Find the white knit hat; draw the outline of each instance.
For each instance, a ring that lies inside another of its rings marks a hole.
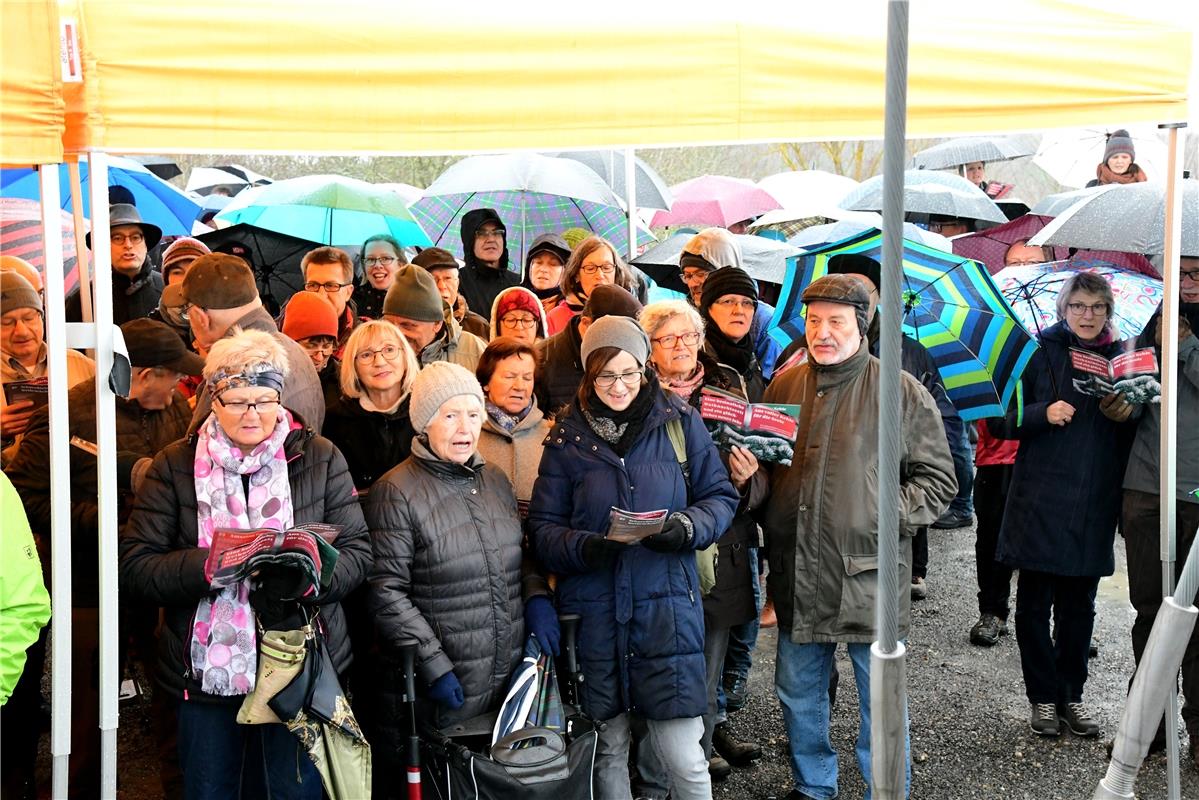
[[[484,401],[483,391],[475,375],[460,365],[442,361],[438,361],[429,364],[422,369],[415,379],[412,386],[409,413],[411,424],[418,434],[422,434],[443,403],[456,396],[467,395],[477,397],[482,408]]]

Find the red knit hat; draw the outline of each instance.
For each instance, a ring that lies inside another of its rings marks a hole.
[[[300,291],[292,296],[285,308],[282,332],[287,336],[297,342],[314,336],[326,336],[336,339],[338,331],[338,321],[336,312],[332,304],[317,292]]]

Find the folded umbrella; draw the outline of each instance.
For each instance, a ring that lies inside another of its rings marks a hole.
[[[492,745],[512,732],[528,727],[537,727],[560,731],[564,728],[565,717],[552,654],[543,650],[535,636],[528,636],[523,659],[514,671],[509,683],[509,690],[497,716],[491,739]]]
[[[1007,217],[994,201],[980,189],[962,177],[941,171],[909,170],[904,173],[904,211],[910,213],[920,213],[1000,223],[1007,222]],[[867,180],[844,197],[839,204],[842,208],[859,211],[883,211],[883,175],[878,175]]]
[[[669,211],[660,211],[652,217],[651,225],[655,227],[690,225],[727,227],[735,223],[754,218],[764,213],[781,207],[780,202],[768,192],[748,180],[718,175],[705,175],[683,182],[671,188],[675,199]]]
[[[935,361],[948,394],[965,421],[1003,415],[1013,398],[1022,373],[1037,345],[1021,325],[1008,303],[981,264],[904,239],[902,268],[903,332],[924,345]],[[826,274],[828,261],[834,255],[855,252],[881,261],[882,234],[876,229],[801,255],[788,272],[771,324],[771,335],[784,344],[802,337],[804,308],[801,298],[803,290],[814,280]]]

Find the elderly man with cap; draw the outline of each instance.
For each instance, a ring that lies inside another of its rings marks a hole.
[[[458,364],[471,371],[475,369],[486,345],[482,339],[462,329],[449,311],[432,276],[425,268],[413,263],[403,267],[396,273],[383,305],[383,317],[396,326],[411,346],[422,367],[437,361],[446,361]]]
[[[211,252],[207,245],[197,239],[189,237],[180,237],[171,242],[162,253],[161,270],[165,287],[181,282],[189,266],[198,258]]]
[[[491,338],[487,319],[469,308],[460,291],[460,264],[449,251],[434,246],[422,250],[411,262],[426,269],[434,279],[440,296],[453,312],[453,316],[463,330],[477,336],[485,342]]]
[[[467,212],[462,218],[460,232],[465,262],[465,266],[460,275],[460,291],[470,309],[480,315],[489,315],[495,298],[503,289],[520,284],[520,275],[508,269],[509,256],[506,244],[506,228],[495,209],[483,208]]]
[[[45,405],[46,394],[35,384],[27,390],[28,384],[47,377],[47,351],[45,341],[42,297],[31,284],[14,271],[1,271],[0,276],[0,382],[5,389],[0,395],[0,440],[5,461],[15,452],[14,443],[25,430],[37,406]],[[76,351],[67,349],[67,387],[93,378],[96,366],[91,359]]]
[[[297,292],[287,304],[287,312],[282,325],[282,333],[300,345],[309,356],[319,376],[324,397],[326,410],[341,397],[340,378],[341,361],[335,353],[338,349],[338,317],[334,306],[318,293],[308,292]]]
[[[538,405],[547,416],[554,416],[574,399],[584,376],[584,365],[581,353],[582,339],[589,326],[596,321],[610,315],[621,316],[636,319],[642,310],[642,304],[627,290],[615,285],[606,284],[595,287],[580,313],[571,318],[563,330],[540,343],[542,366],[541,375],[534,386]]]
[[[96,434],[96,393],[94,381],[85,381],[70,390],[68,400],[71,410],[66,434],[70,439],[72,559],[73,659],[72,694],[75,699],[71,766],[72,783],[82,788],[98,786],[99,770],[98,700],[94,657],[98,646],[98,528]],[[174,388],[183,375],[201,375],[204,360],[187,349],[176,333],[163,323],[141,318],[121,325],[132,371],[128,396],[116,398],[115,411],[120,520],[126,519],[139,478],[157,452],[185,435],[191,415],[190,405]],[[34,414],[14,459],[6,471],[21,497],[33,532],[47,542],[51,531],[50,428],[48,407],[43,407]],[[153,631],[153,621],[140,626],[142,631]]]
[[[878,536],[887,535],[899,538],[900,592],[891,600],[900,606],[900,637],[906,636],[910,618],[911,536],[915,528],[935,522],[956,491],[953,465],[935,402],[912,376],[901,373],[900,396],[901,488],[898,530],[878,532],[877,458],[880,364],[869,352],[866,333],[871,300],[861,280],[836,273],[813,282],[802,294],[807,307],[808,360],[780,376],[766,392],[765,402],[801,405],[800,426],[792,465],[772,468],[771,492],[762,515],[770,570],[767,580],[776,608],[779,625],[776,686],[789,739],[794,785],[789,799],[836,797],[838,760],[829,740],[829,682],[837,644],[846,643],[858,686],[860,725],[856,751],[863,778],[871,785],[869,647],[875,636],[874,614],[878,589]]]
[[[128,204],[115,204],[110,207],[109,221],[112,280],[113,322],[119,325],[130,320],[148,316],[157,307],[164,286],[163,275],[154,268],[147,255],[161,240],[163,231],[157,226],[143,221],[136,207]],[[68,297],[66,303],[66,320],[71,321],[82,321],[81,294],[75,293]],[[90,231],[86,236],[87,248],[94,251]]]
[[[284,405],[314,431],[319,432],[324,421],[325,405],[319,377],[308,354],[295,342],[280,332],[261,302],[254,276],[248,264],[239,257],[213,252],[196,260],[187,271],[182,285],[187,318],[199,349],[206,352],[218,341],[243,330],[258,330],[270,333],[279,339],[287,353],[289,374],[282,398]],[[206,384],[198,397],[189,433],[194,432],[211,413],[211,398]]]
[[[687,298],[696,308],[700,306],[704,283],[713,272],[723,267],[743,268],[741,246],[729,231],[718,227],[710,227],[701,231],[686,243],[680,256],[680,272],[683,282],[688,288]],[[765,380],[769,381],[781,350],[780,346],[767,332],[774,309],[770,305],[759,301],[754,311],[751,341]]]

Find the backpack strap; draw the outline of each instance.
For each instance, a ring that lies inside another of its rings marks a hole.
[[[689,503],[691,499],[691,472],[686,447],[685,435],[680,417],[674,417],[666,422],[667,433],[684,478]]]

